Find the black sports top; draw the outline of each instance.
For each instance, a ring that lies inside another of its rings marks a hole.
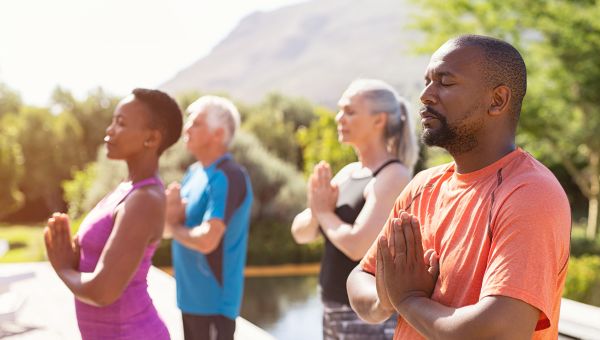
[[[332,301],[349,305],[349,301],[346,288],[346,281],[349,274],[359,262],[353,260],[348,257],[341,251],[326,237],[325,233],[321,232],[325,238],[325,248],[321,263],[320,276],[321,298],[325,301]],[[384,168],[390,164],[395,163],[401,163],[396,159],[392,159],[385,163],[368,176],[357,178],[351,176],[345,181],[339,184],[339,191],[338,198],[334,212],[343,222],[353,225],[357,217],[365,204],[364,192],[365,188],[371,179],[375,177]]]

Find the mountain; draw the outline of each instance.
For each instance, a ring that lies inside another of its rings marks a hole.
[[[389,82],[404,96],[415,102],[423,85],[423,75],[430,56],[416,56],[411,51],[411,44],[421,37],[419,33],[406,28],[409,16],[409,6],[405,0],[315,0],[267,12],[256,12],[242,19],[236,28],[212,50],[210,54],[181,71],[160,87],[173,95],[194,89],[203,92],[226,92],[236,99],[251,103],[259,102],[267,92],[277,91],[286,95],[306,97],[313,102],[333,108],[342,92],[352,80],[360,77],[379,78]]]

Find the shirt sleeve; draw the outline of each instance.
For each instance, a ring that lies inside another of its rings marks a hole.
[[[498,295],[511,297],[525,302],[541,311],[536,330],[549,328],[554,302],[560,295],[563,283],[558,279],[566,268],[569,254],[570,225],[571,221],[568,202],[561,188],[533,183],[519,187],[509,194],[501,203],[498,212],[491,225],[491,244],[481,290],[480,299],[487,296]]]
[[[226,177],[223,173],[219,172],[212,178],[211,178],[207,187],[207,206],[203,218],[203,222],[213,219],[219,219],[225,222],[225,215],[227,199],[228,187],[229,184]]]

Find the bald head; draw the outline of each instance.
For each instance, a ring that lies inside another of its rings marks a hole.
[[[452,39],[445,43],[445,47],[452,47],[456,48],[465,47],[477,47],[481,52],[481,72],[485,81],[492,89],[500,85],[505,85],[511,89],[511,100],[510,107],[516,121],[519,116],[523,99],[526,93],[527,81],[526,67],[523,59],[521,55],[513,46],[506,42],[495,38],[477,35],[465,35]]]

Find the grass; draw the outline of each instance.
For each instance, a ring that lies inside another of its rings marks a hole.
[[[6,239],[9,243],[9,251],[0,257],[0,263],[30,262],[41,261],[45,260],[45,255],[42,232],[43,228],[39,225],[13,225],[9,226],[0,224],[0,239]]]

